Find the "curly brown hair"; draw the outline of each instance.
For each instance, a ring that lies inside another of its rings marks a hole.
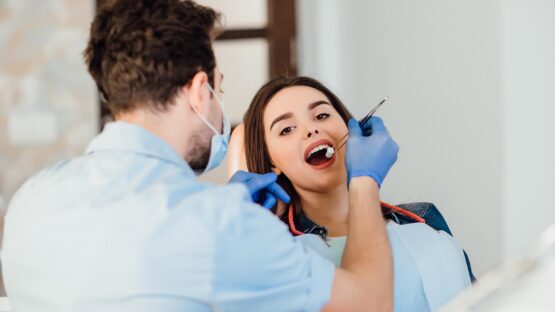
[[[163,111],[172,103],[180,88],[187,84],[200,71],[206,72],[212,85],[214,80],[215,57],[212,47],[212,42],[220,25],[220,14],[209,8],[188,0],[118,0],[111,5],[100,7],[91,26],[90,37],[84,56],[89,71],[96,83],[105,103],[113,115],[141,107]]]

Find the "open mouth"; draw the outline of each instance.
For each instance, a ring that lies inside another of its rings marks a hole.
[[[331,161],[334,157],[334,150],[333,146],[330,141],[324,140],[319,140],[309,146],[305,154],[305,161],[309,164],[313,166],[321,166]]]

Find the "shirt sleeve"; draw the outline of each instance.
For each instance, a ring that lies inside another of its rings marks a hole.
[[[306,247],[290,234],[285,224],[264,208],[244,200],[232,206],[228,200],[216,225],[213,288],[213,302],[223,310],[228,311],[318,311],[329,301],[335,270],[334,265],[310,248]]]

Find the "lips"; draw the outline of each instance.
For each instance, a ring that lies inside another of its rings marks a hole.
[[[310,154],[310,153],[313,149],[321,145],[326,145],[329,147],[333,147],[333,145],[331,141],[325,139],[321,139],[321,140],[316,141],[309,145],[305,151],[304,156],[305,162]]]
[[[331,166],[335,163],[336,158],[335,153],[329,158],[325,156],[327,151],[328,147],[333,147],[331,141],[325,139],[321,139],[309,145],[306,149],[304,155],[304,159],[307,164],[313,169],[317,170],[321,170],[327,168]]]

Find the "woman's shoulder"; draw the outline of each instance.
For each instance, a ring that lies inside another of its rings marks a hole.
[[[397,235],[404,239],[410,239],[410,241],[417,241],[423,244],[429,245],[431,244],[437,247],[444,245],[452,247],[456,247],[462,251],[461,247],[453,237],[445,231],[436,229],[428,224],[419,222],[400,224],[393,221],[389,221],[386,228],[390,231],[394,231]]]
[[[398,205],[398,207],[410,212],[425,220],[426,224],[434,229],[438,231],[443,231],[450,235],[453,235],[445,219],[438,208],[433,203],[427,202],[416,202],[414,203],[407,203]],[[395,214],[394,217],[395,222],[399,224],[403,224],[414,223],[414,219],[408,218],[405,215]]]
[[[419,246],[418,249],[429,249],[419,245],[432,246],[436,248],[449,247],[460,249],[462,254],[462,249],[453,237],[451,232],[444,218],[437,208],[433,203],[425,202],[419,202],[417,203],[412,203],[397,205],[397,207],[401,208],[422,218],[425,222],[418,222],[402,213],[393,212],[387,226],[388,230],[395,233],[400,239],[406,243],[410,241],[409,248],[415,245]]]
[[[416,202],[412,203],[401,204],[397,206],[425,220],[425,224],[438,232],[441,231],[450,235],[449,236],[443,235],[443,240],[462,249],[463,254],[469,275],[473,283],[476,279],[473,274],[470,259],[465,251],[458,244],[454,238],[446,220],[438,208],[433,203],[427,202]],[[393,213],[391,219],[397,223],[403,225],[411,224],[417,222],[413,219],[400,214]]]
[[[421,278],[424,289],[431,307],[438,307],[454,296],[463,289],[471,284],[471,279],[465,262],[464,251],[455,239],[450,235],[442,231],[438,231],[424,223],[398,224],[392,221],[388,223],[387,228],[395,258],[396,251],[401,250],[410,255]]]
[[[407,248],[415,258],[415,260],[432,258],[439,259],[443,259],[457,265],[462,264],[466,268],[465,258],[463,249],[453,236],[445,220],[435,205],[431,203],[413,203],[400,205],[398,206],[423,218],[426,222],[416,222],[413,220],[408,220],[402,216],[395,218],[388,222],[387,228],[390,235],[395,236],[396,240]]]

